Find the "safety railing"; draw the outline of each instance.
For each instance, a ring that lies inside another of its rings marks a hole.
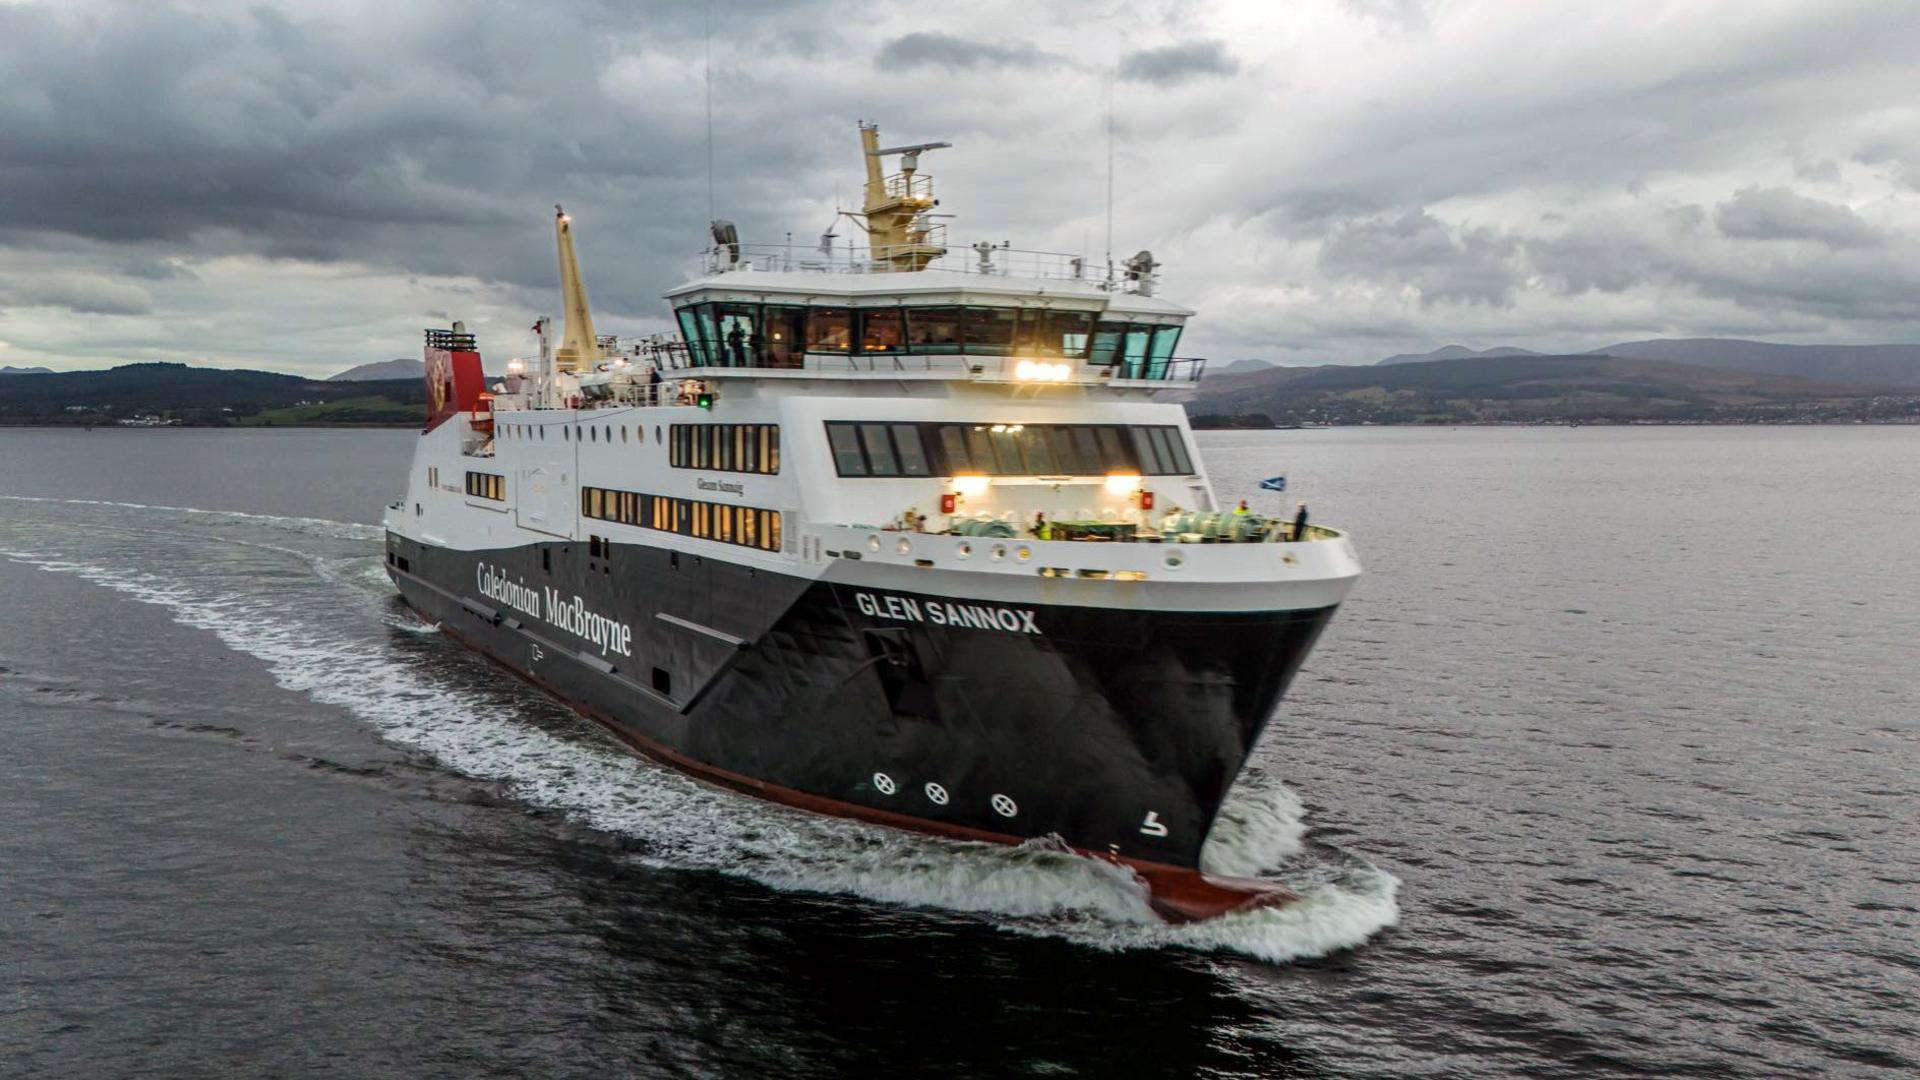
[[[1081,282],[1112,292],[1152,295],[1158,274],[1131,275],[1122,267],[1074,254],[1013,248],[1003,243],[947,244],[944,226],[933,225],[923,243],[901,245],[900,255],[921,252],[933,245],[947,250],[917,271],[907,271],[887,257],[888,252],[876,252],[859,237],[848,237],[844,245],[832,236],[824,246],[743,244],[710,247],[702,253],[707,273],[762,272],[829,274],[867,274],[908,272]]]

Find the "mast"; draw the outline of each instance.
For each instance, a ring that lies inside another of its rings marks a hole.
[[[559,369],[576,373],[591,371],[602,356],[596,335],[573,241],[570,216],[557,203],[555,223],[563,305],[563,339],[561,347],[553,353]]]
[[[880,148],[877,124],[858,123],[867,175],[862,212],[869,238],[871,256],[877,267],[901,271],[918,271],[946,252],[938,228],[925,217],[939,201],[933,197],[931,177],[916,176],[920,152],[952,146],[945,141],[886,148]],[[888,178],[883,171],[882,157],[901,154],[901,172]]]

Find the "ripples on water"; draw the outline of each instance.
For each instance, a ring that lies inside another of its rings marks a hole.
[[[1919,477],[1910,432],[1830,433],[1884,439],[1761,467],[1721,432],[1621,433],[1627,448],[1564,432],[1344,433],[1209,437],[1206,458],[1225,484],[1286,470],[1322,519],[1356,528],[1370,575],[1317,651],[1207,850],[1210,870],[1275,875],[1305,892],[1300,905],[1181,928],[1159,925],[1128,875],[1054,850],[954,844],[800,814],[715,790],[649,764],[404,616],[381,573],[372,509],[331,506],[322,482],[299,514],[286,491],[236,492],[180,507],[105,474],[59,494],[0,465],[0,582],[31,581],[110,621],[131,601],[186,629],[142,642],[170,657],[140,681],[139,714],[206,738],[325,743],[287,758],[370,786],[356,814],[445,800],[440,772],[496,789],[476,837],[436,857],[526,872],[572,848],[546,814],[615,845],[599,889],[639,889],[719,955],[744,928],[776,934],[794,954],[871,934],[850,973],[895,956],[898,974],[1003,1006],[990,1025],[1006,1048],[919,1041],[959,1070],[1111,1073],[1122,1060],[1219,1075],[1875,1070],[1914,1064],[1913,682],[1916,572],[1873,564],[1920,535],[1914,514],[1858,478],[1820,490],[1803,473],[1905,448],[1907,492]],[[928,1018],[841,1016],[811,1043],[772,1019],[809,992],[846,1006],[835,966],[759,986],[720,957],[690,957],[728,991],[705,1003],[727,1019],[675,1017],[672,996],[624,986],[659,1046],[584,1041],[546,1061],[692,1073],[884,1064]],[[548,957],[532,941],[567,930],[566,915],[536,911],[462,941],[507,995],[481,1008],[501,1025],[517,1006],[559,1033],[579,1025],[536,1001],[538,984],[582,990],[555,966],[611,963],[605,940]],[[120,708],[69,650],[42,637],[34,648],[1,639],[0,705]],[[274,720],[198,715],[193,687],[235,655],[262,666],[282,694]],[[703,917],[694,872],[752,881],[785,898],[764,903],[722,890],[731,920]],[[1011,995],[987,969],[931,959],[970,924],[993,936],[970,946],[1026,985]],[[1089,1012],[1065,984],[1040,1002],[1038,964],[1068,967],[1109,1005]],[[689,1031],[731,1022],[767,1030],[724,1049],[679,1044]],[[23,452],[71,456],[71,433],[0,433]],[[111,754],[49,726],[22,753]],[[1750,506],[1752,493],[1790,485],[1803,496],[1800,519]],[[355,724],[421,762],[407,767],[349,748]],[[388,895],[368,915],[381,924],[449,916]],[[57,1043],[27,990],[22,1046]],[[518,805],[542,840],[515,841],[497,817]],[[52,907],[85,909],[50,879],[24,887]],[[312,971],[286,970],[320,1011],[330,999]],[[1824,537],[1812,519],[1857,521],[1852,538]],[[513,1070],[510,1052],[464,1062],[473,1071]],[[0,822],[49,810],[0,798]],[[398,437],[368,467],[404,469]],[[454,1071],[390,1048],[397,1068]],[[465,921],[511,900],[482,889]],[[53,1050],[38,1059],[53,1071],[90,1060]],[[643,920],[626,946],[656,963]],[[13,625],[62,625],[42,604]],[[824,916],[808,896],[857,897]],[[876,986],[875,1007],[918,998]],[[140,435],[165,456],[165,432]]]

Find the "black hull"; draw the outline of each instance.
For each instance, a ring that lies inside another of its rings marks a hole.
[[[602,559],[577,542],[468,553],[441,549],[389,534],[388,572],[412,608],[460,640],[553,692],[653,757],[733,787],[792,804],[946,835],[1010,842],[1056,834],[1075,849],[1191,874],[1215,814],[1281,696],[1334,610],[1198,613],[993,603],[803,579],[648,547],[615,547]],[[555,614],[551,600],[578,597],[581,615]]]

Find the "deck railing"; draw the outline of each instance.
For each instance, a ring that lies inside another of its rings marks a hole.
[[[1004,243],[947,244],[944,225],[931,225],[926,243],[903,245],[900,254],[922,251],[929,246],[946,247],[946,253],[917,271],[907,271],[887,258],[886,250],[876,254],[862,237],[831,238],[824,248],[804,244],[740,244],[707,248],[702,254],[707,272],[773,272],[831,274],[864,274],[909,272],[1084,282],[1109,291],[1151,295],[1158,275],[1134,276],[1116,264],[1073,254],[1012,248]]]

